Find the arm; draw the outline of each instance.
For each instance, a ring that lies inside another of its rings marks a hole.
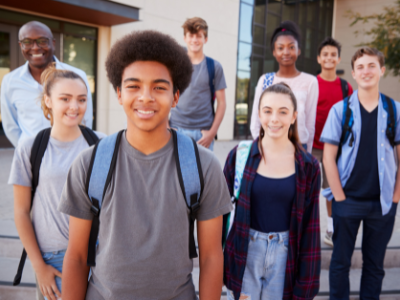
[[[320,237],[319,203],[320,190],[321,182],[319,164],[316,160],[314,160],[313,173],[310,188],[310,203],[305,207],[302,222],[302,235],[300,245],[298,260],[298,269],[296,274],[295,283],[293,291],[293,300],[299,300],[304,299],[311,300],[316,296],[319,290],[320,280],[321,260]]]
[[[63,272],[64,276],[62,281],[63,299],[66,300],[85,299],[87,289],[89,269],[87,265],[87,259],[88,245],[92,221],[76,218],[70,215],[69,232],[69,241],[63,265]]]
[[[8,78],[9,77],[5,76],[2,83],[1,94],[1,115],[2,123],[5,133],[7,137],[13,145],[15,147],[17,147],[19,138],[22,132],[18,124],[18,119],[17,112],[6,92],[8,88],[9,83],[8,82]]]
[[[221,298],[221,294],[223,281],[223,255],[221,243],[222,235],[222,215],[213,219],[205,221],[198,221],[198,229],[197,229],[199,248],[199,262],[200,268],[199,291],[200,299],[205,299],[216,300]]]
[[[399,173],[400,167],[400,145],[395,146],[395,148],[397,155],[397,165],[398,163],[397,172],[395,186],[394,190],[393,201],[394,203],[398,203],[400,199],[400,171]]]
[[[37,277],[39,288],[43,295],[52,300],[56,299],[53,293],[56,293],[58,297],[62,297],[56,285],[55,276],[62,276],[60,272],[53,267],[45,263],[43,259],[38,245],[30,216],[31,194],[31,188],[26,186],[14,185],[14,217],[19,236],[24,247],[35,271]]]
[[[312,78],[314,79],[310,85],[308,89],[308,94],[305,105],[306,125],[305,123],[309,136],[307,142],[307,150],[310,154],[312,151],[312,149],[315,132],[316,113],[319,94],[319,91],[318,82],[316,78]]]
[[[262,75],[259,79],[258,83],[255,90],[255,94],[253,104],[251,116],[251,119],[250,128],[253,139],[256,139],[259,135],[259,133],[261,125],[259,119],[258,108],[260,99],[262,92],[262,88],[264,77],[266,75]]]
[[[323,160],[323,164],[325,169],[328,182],[335,200],[336,201],[342,201],[346,199],[340,179],[336,161],[336,157],[338,150],[338,146],[328,143],[324,143]]]
[[[222,121],[225,113],[226,108],[226,104],[225,89],[222,89],[217,91],[216,92],[217,107],[212,127],[208,130],[202,130],[202,134],[203,134],[202,138],[198,141],[198,145],[199,144],[207,148],[208,148],[217,134],[217,132]]]

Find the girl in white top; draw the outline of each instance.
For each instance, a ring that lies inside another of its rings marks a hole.
[[[30,216],[32,177],[32,166],[30,160],[31,152],[35,137],[26,138],[19,143],[15,151],[10,175],[8,183],[14,185],[14,214],[16,226],[22,243],[35,271],[37,280],[37,298],[55,299],[61,297],[61,276],[63,259],[68,243],[69,216],[62,214],[57,209],[63,187],[71,164],[81,151],[89,147],[79,127],[87,109],[87,97],[88,91],[82,78],[74,72],[65,70],[56,70],[54,66],[44,71],[42,75],[43,89],[43,96],[41,103],[45,117],[50,120],[52,126],[49,141],[40,166],[39,180],[34,197],[32,209]],[[104,138],[104,134],[96,133],[99,138]]]
[[[258,112],[258,107],[261,93],[270,85],[280,82],[284,82],[289,85],[297,100],[298,109],[297,123],[298,121],[298,130],[300,141],[305,149],[311,153],[315,130],[316,110],[318,99],[318,82],[315,76],[302,72],[298,71],[296,67],[296,61],[301,52],[300,47],[300,35],[299,30],[296,24],[290,21],[284,21],[279,27],[275,29],[271,39],[271,47],[273,54],[279,65],[279,70],[275,73],[270,73],[262,75],[259,80],[256,88],[251,119],[250,131],[254,139],[258,137],[261,128]]]

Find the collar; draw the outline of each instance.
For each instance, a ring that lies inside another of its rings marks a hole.
[[[21,70],[20,77],[28,76],[33,78],[29,70],[29,63],[27,60],[24,65],[23,65]],[[64,69],[59,60],[53,54],[53,62],[57,63],[56,64],[56,69]]]

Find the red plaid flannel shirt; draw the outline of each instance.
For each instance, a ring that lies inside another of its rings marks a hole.
[[[320,182],[320,170],[318,161],[310,154],[303,152],[295,154],[296,162],[296,173],[297,197],[292,206],[289,236],[289,242],[283,300],[313,299],[318,293],[319,289],[321,262],[319,210]],[[224,251],[224,282],[227,288],[234,292],[235,298],[239,300],[245,268],[249,241],[250,217],[250,198],[252,186],[261,157],[257,144],[258,138],[253,143],[243,176],[240,194],[236,207],[236,211],[234,223],[227,239]],[[224,169],[224,173],[231,196],[233,195],[233,190],[235,173],[236,147],[229,154]]]

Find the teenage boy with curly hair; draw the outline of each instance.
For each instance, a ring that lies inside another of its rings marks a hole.
[[[226,106],[225,92],[226,86],[223,69],[221,65],[218,61],[208,58],[214,66],[214,72],[212,72],[212,67],[208,64],[203,48],[208,40],[208,25],[204,19],[197,17],[186,20],[182,27],[184,30],[184,40],[187,46],[187,53],[193,66],[193,72],[189,86],[182,95],[178,104],[171,112],[170,123],[171,127],[195,139],[197,143],[213,151],[214,139],[225,114]],[[210,76],[214,76],[213,83],[214,93],[212,92],[210,84]],[[216,99],[217,107],[214,114],[214,98]]]
[[[364,47],[357,50],[351,59],[352,75],[359,88],[350,96],[349,100],[336,103],[330,111],[320,139],[324,144],[323,162],[330,187],[324,190],[323,195],[332,202],[332,212],[334,231],[332,239],[334,245],[329,273],[330,300],[349,299],[349,271],[357,235],[362,220],[363,225],[362,248],[363,264],[360,288],[360,299],[379,299],[385,272],[383,266],[386,248],[393,231],[397,206],[400,198],[400,180],[399,163],[394,156],[400,157],[400,104],[379,92],[379,82],[385,71],[385,59],[383,53],[374,48]],[[390,113],[390,111],[397,111],[397,115]]]
[[[139,31],[125,36],[112,47],[106,62],[107,73],[127,117],[127,129],[122,136],[115,167],[110,184],[105,192],[101,209],[96,263],[88,283],[89,268],[86,264],[88,253],[88,244],[92,221],[91,202],[85,189],[85,184],[93,149],[82,152],[71,167],[61,199],[59,210],[70,215],[69,245],[65,257],[63,273],[63,299],[160,299],[197,299],[191,275],[193,263],[189,256],[188,238],[189,234],[189,212],[179,183],[174,154],[172,134],[168,127],[168,118],[171,108],[177,105],[180,95],[188,86],[192,69],[191,63],[184,49],[170,37],[155,31]],[[222,285],[223,261],[221,241],[222,237],[222,216],[231,210],[230,198],[219,162],[208,150],[198,147],[204,180],[204,188],[200,200],[200,208],[196,215],[199,251],[200,279],[200,299],[220,299]]]

